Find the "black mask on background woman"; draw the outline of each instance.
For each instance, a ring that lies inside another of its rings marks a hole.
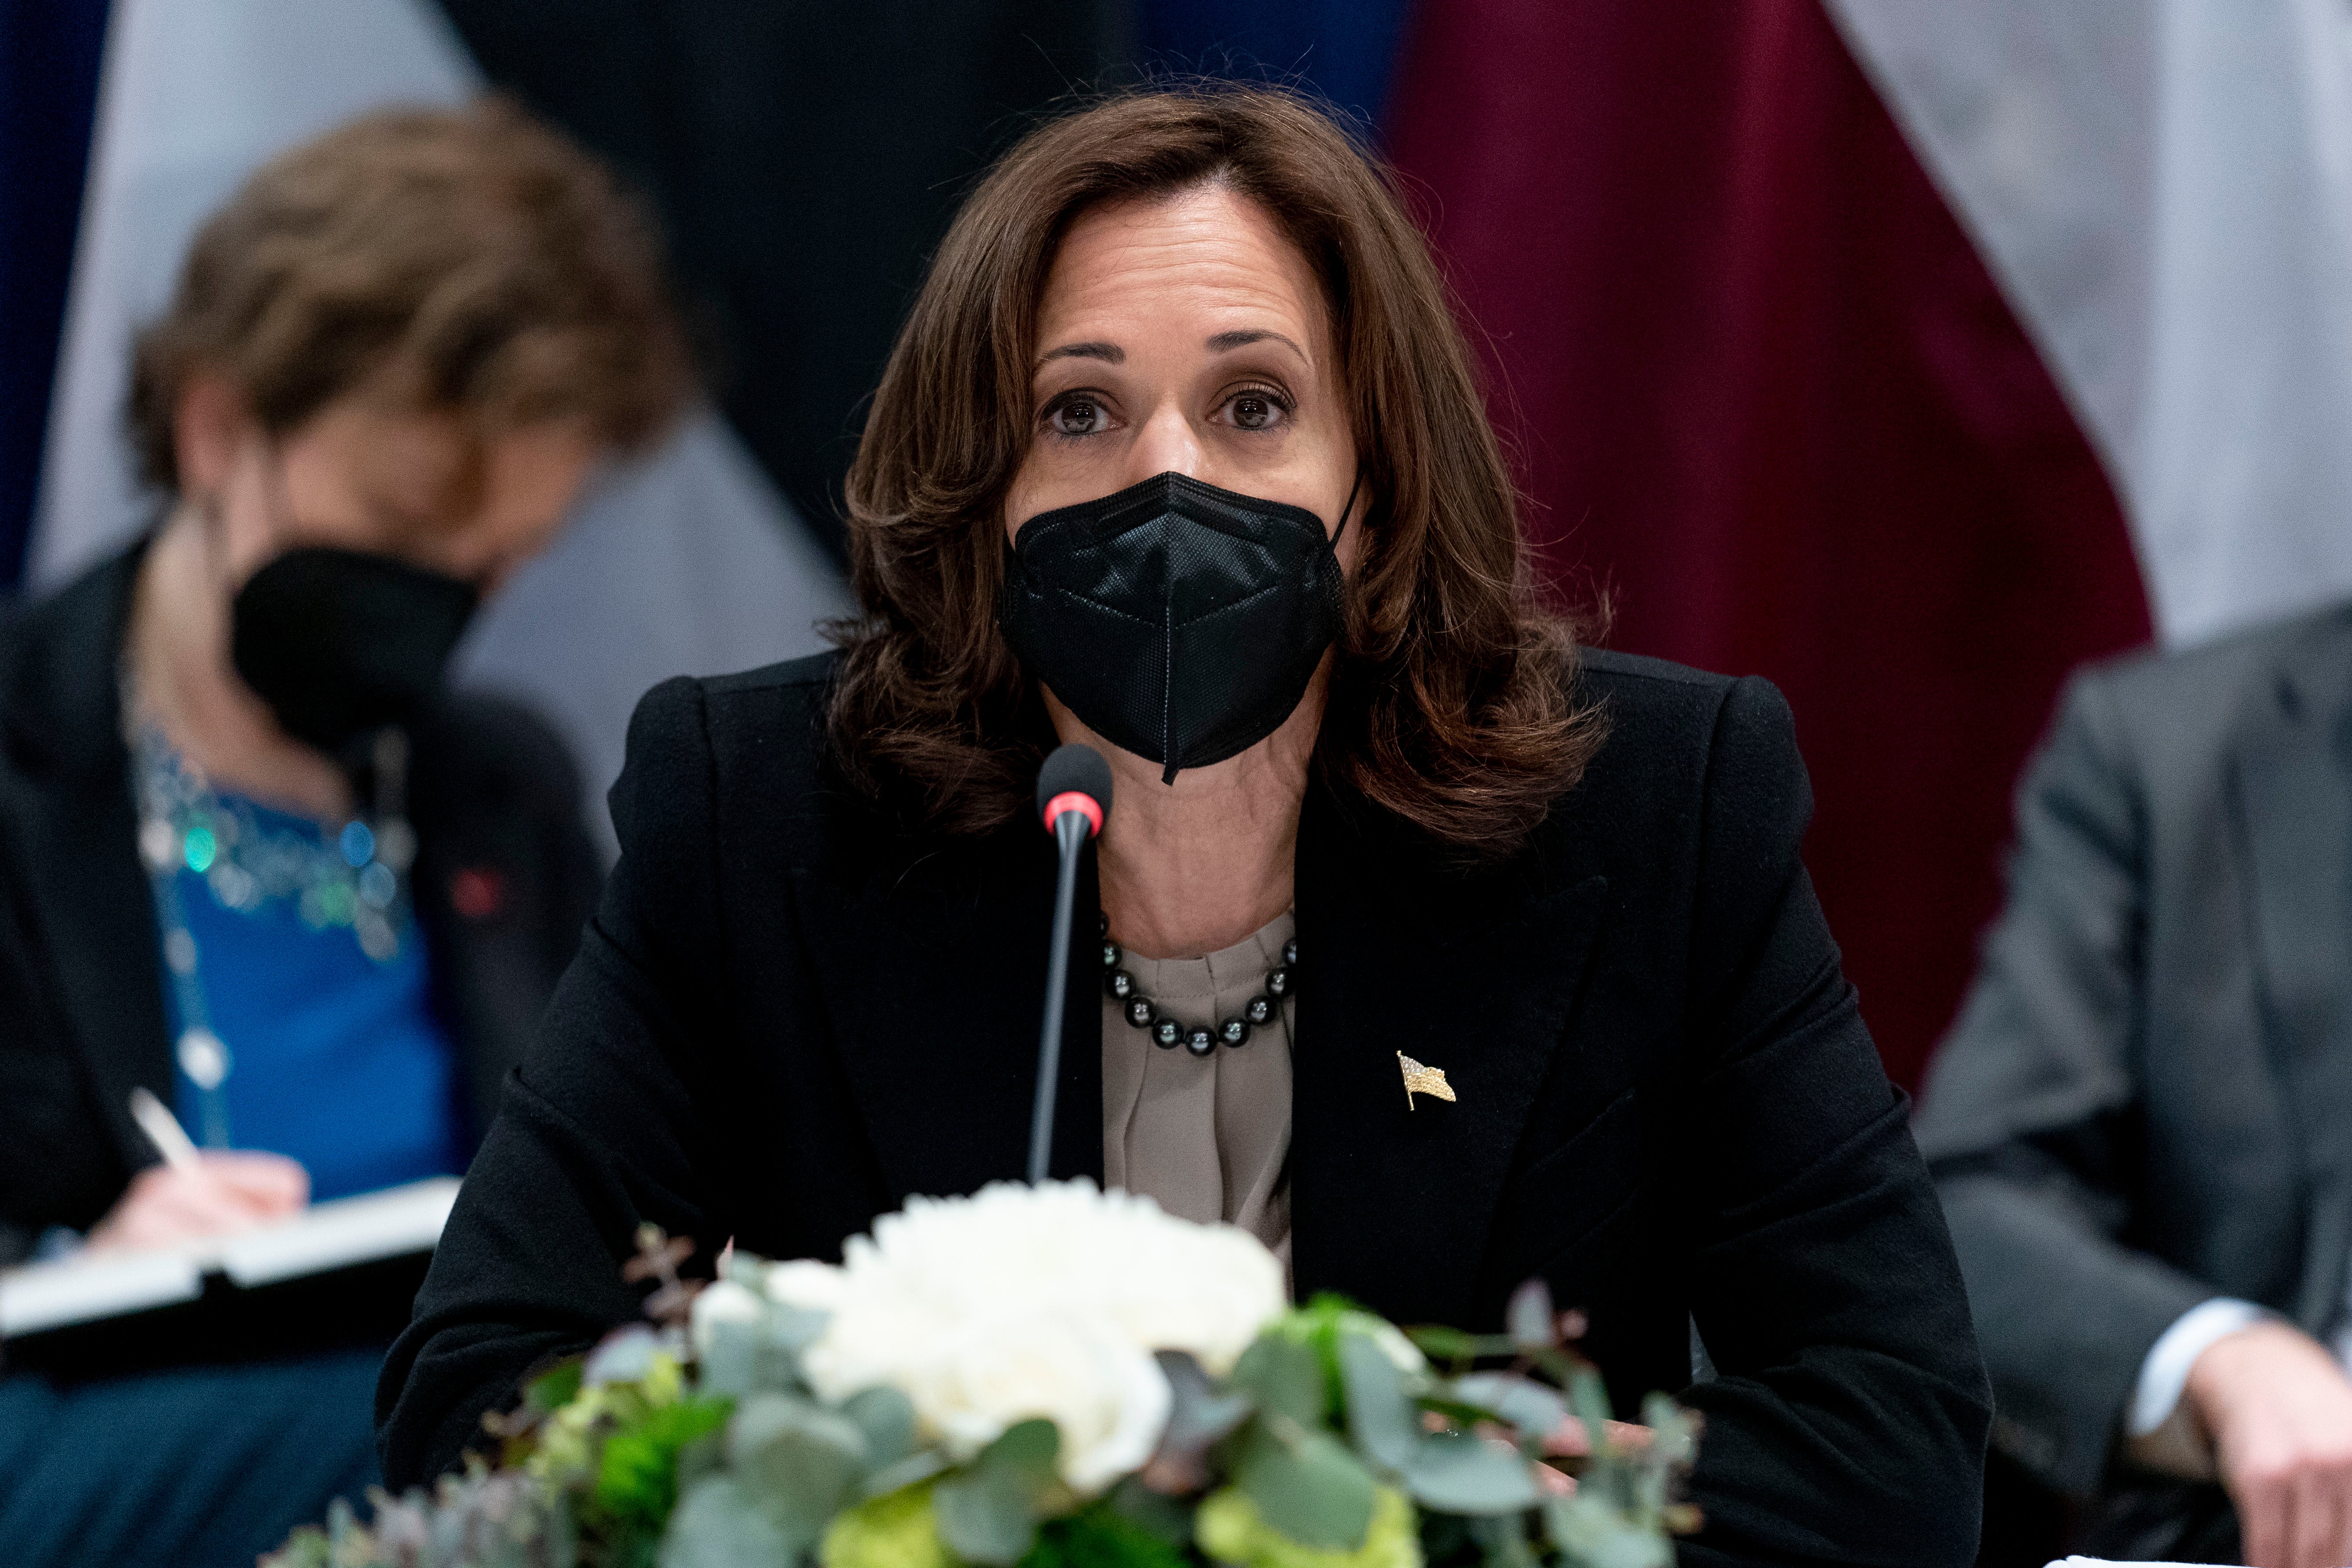
[[[471,619],[479,596],[472,584],[388,557],[337,548],[300,547],[285,551],[258,568],[236,595],[232,606],[232,659],[240,679],[268,704],[281,730],[331,756],[341,756],[355,741],[387,725],[410,723],[443,684],[449,658]]]
[[[1009,545],[998,620],[1015,654],[1084,724],[1116,745],[1164,765],[1163,779],[1234,756],[1272,733],[1293,713],[1342,624],[1344,580],[1333,534],[1307,509],[1228,491],[1171,470],[1102,498],[1041,513],[1023,524]],[[1339,522],[1342,530],[1358,487],[1352,483]]]

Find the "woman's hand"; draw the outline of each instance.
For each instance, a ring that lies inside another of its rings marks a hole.
[[[1591,1454],[1591,1447],[1584,1423],[1577,1417],[1569,1416],[1546,1438],[1545,1453],[1553,1457],[1580,1458]],[[1606,1439],[1621,1447],[1637,1451],[1646,1447],[1654,1435],[1652,1429],[1642,1425],[1612,1420],[1605,1424]]]
[[[2285,1323],[2263,1321],[2217,1341],[2193,1363],[2186,1391],[2198,1417],[2214,1440],[2221,1473],[2239,1513],[2243,1541],[2243,1561],[2259,1568],[2341,1568],[2352,1560],[2352,1384],[2321,1344]]]
[[[115,1205],[89,1234],[88,1251],[126,1251],[159,1247],[242,1230],[291,1215],[306,1205],[310,1184],[306,1170],[296,1161],[277,1153],[242,1151],[205,1151],[194,1167],[151,1166],[139,1173]]]

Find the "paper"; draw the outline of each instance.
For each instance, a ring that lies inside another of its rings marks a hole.
[[[70,1258],[0,1273],[0,1338],[16,1337],[197,1299],[207,1273],[222,1273],[236,1288],[249,1289],[377,1260],[428,1251],[435,1246],[461,1184],[457,1177],[438,1177],[380,1192],[320,1203],[277,1225],[178,1247]]]

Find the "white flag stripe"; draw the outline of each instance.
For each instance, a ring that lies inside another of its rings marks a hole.
[[[2105,459],[2130,521],[2160,636],[2176,647],[2352,595],[2352,7],[2343,0],[2153,0],[2053,6],[2043,0],[1830,0],[1830,10],[1995,274]]]
[[[136,488],[121,419],[133,331],[166,305],[186,246],[201,221],[267,158],[357,114],[393,104],[459,104],[480,87],[474,65],[429,0],[319,5],[316,0],[116,0],[27,573],[34,592],[55,587],[142,527],[154,502]],[[627,718],[639,694],[667,675],[743,668],[817,648],[814,623],[848,604],[839,575],[721,420],[699,410],[661,451],[596,485],[562,542],[488,606],[460,656],[462,679],[521,696],[553,719],[576,749],[598,800],[620,767]],[[610,837],[601,804],[591,818]]]

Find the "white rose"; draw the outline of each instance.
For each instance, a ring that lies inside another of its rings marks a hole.
[[[1146,1460],[1165,1421],[1170,1393],[1150,1352],[1185,1350],[1222,1374],[1286,1303],[1281,1265],[1255,1237],[1230,1226],[1197,1225],[1169,1216],[1149,1199],[1084,1182],[992,1185],[971,1198],[910,1200],[903,1211],[878,1220],[870,1237],[852,1238],[838,1267],[806,1261],[772,1267],[763,1284],[771,1299],[827,1311],[828,1324],[803,1358],[812,1386],[829,1401],[882,1384],[908,1394],[926,1433],[965,1458],[1020,1418],[1048,1415],[1063,1429],[1062,1474],[1076,1490],[1093,1490]]]
[[[936,1342],[936,1353],[903,1385],[922,1421],[941,1434],[952,1457],[968,1459],[1014,1424],[1038,1416],[1052,1420],[1060,1435],[1057,1468],[1064,1481],[1083,1498],[1098,1492],[1148,1461],[1167,1422],[1172,1394],[1150,1354],[1103,1331],[1100,1323],[1077,1315],[1024,1311],[1007,1318],[966,1321]]]

